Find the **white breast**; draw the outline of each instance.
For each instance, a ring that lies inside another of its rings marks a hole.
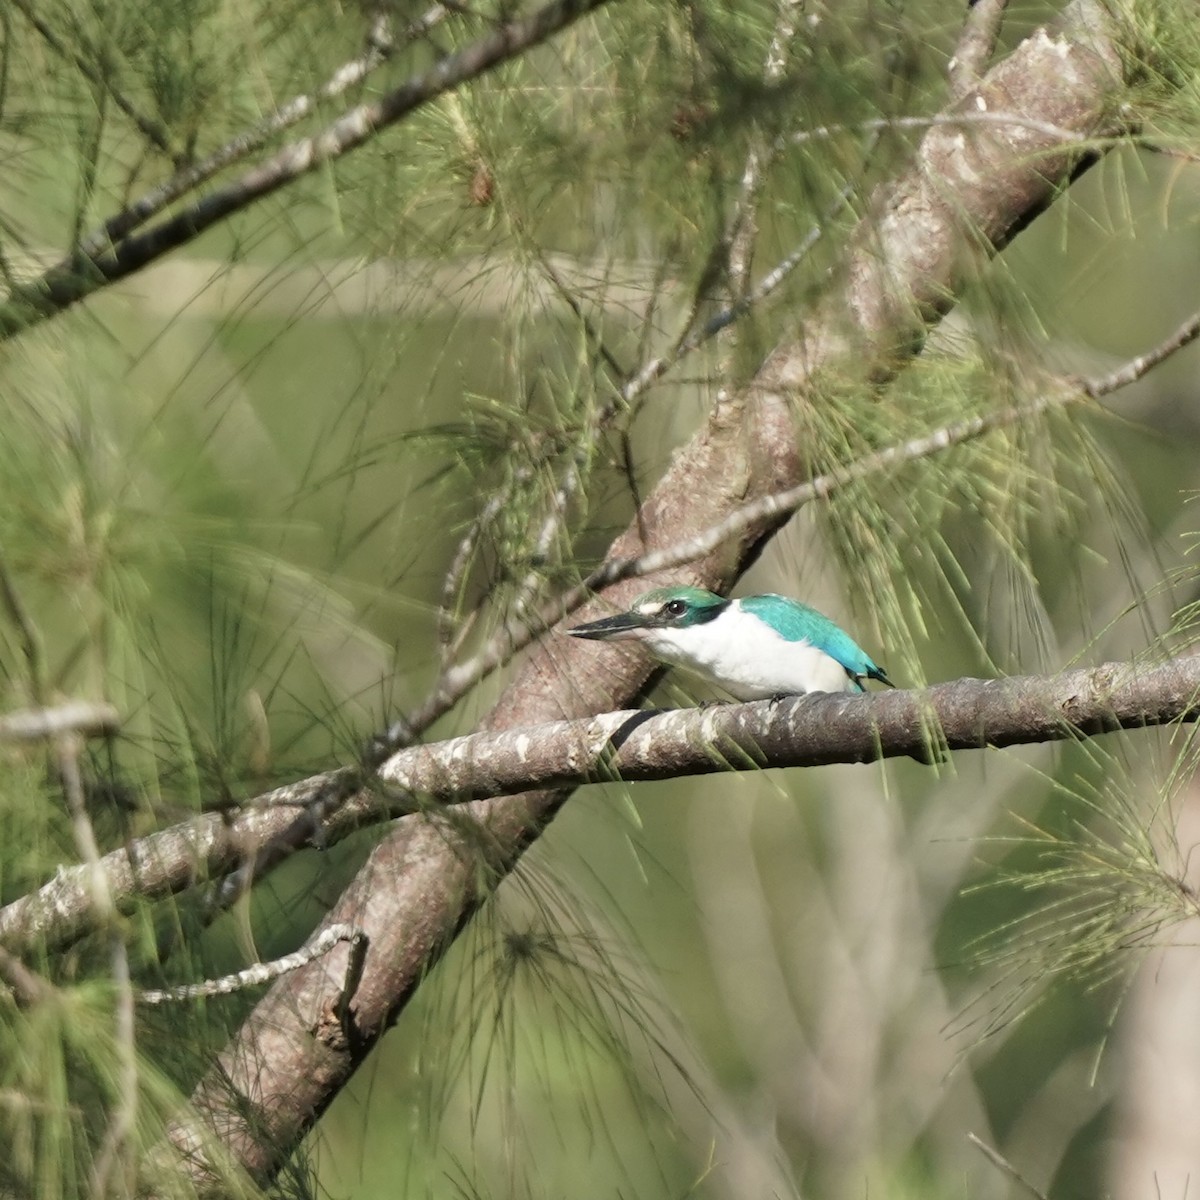
[[[645,641],[661,659],[694,672],[716,683],[739,700],[765,699],[776,695],[852,690],[853,684],[844,667],[829,655],[806,642],[788,642],[760,620],[742,611],[736,602],[713,621],[685,628],[655,630]]]

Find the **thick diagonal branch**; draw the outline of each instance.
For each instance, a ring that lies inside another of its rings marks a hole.
[[[924,754],[932,744],[950,751],[1029,744],[1196,718],[1200,693],[1200,655],[1149,666],[1111,664],[1049,676],[946,682],[922,691],[881,692],[870,696],[818,696],[705,709],[628,710],[510,730],[489,731],[401,750],[382,766],[373,789],[344,789],[325,804],[318,833],[307,804],[332,782],[327,774],[267,794],[233,818],[213,813],[140,840],[90,864],[63,869],[43,888],[0,909],[0,943],[8,950],[57,949],[96,927],[88,879],[98,868],[118,908],[184,888],[196,875],[217,873],[233,856],[254,853],[300,818],[321,846],[329,846],[367,825],[536,787],[565,787],[618,778],[630,782],[760,767],[801,767]]]

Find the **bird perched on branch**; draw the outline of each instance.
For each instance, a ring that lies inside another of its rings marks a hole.
[[[612,641],[635,640],[645,645],[658,659],[686,669],[714,683],[741,701],[813,692],[863,692],[865,679],[893,686],[884,669],[874,662],[842,628],[809,606],[773,593],[730,600],[696,587],[666,587],[639,596],[629,611],[571,628],[566,632],[581,638]]]

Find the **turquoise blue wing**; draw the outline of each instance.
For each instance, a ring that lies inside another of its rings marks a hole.
[[[806,641],[835,659],[854,678],[866,677],[891,685],[884,669],[874,662],[850,636],[831,620],[809,606],[781,595],[767,594],[740,599],[741,608],[769,623],[788,641]]]

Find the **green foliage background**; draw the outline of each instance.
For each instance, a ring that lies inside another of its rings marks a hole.
[[[959,4],[860,1],[804,8],[783,79],[763,81],[774,5],[622,3],[214,229],[159,265],[0,346],[0,560],[37,627],[42,653],[30,664],[16,621],[0,621],[0,702],[6,710],[71,695],[114,702],[124,735],[88,758],[96,827],[105,849],[201,809],[357,756],[370,734],[421,703],[444,661],[480,647],[505,619],[594,564],[724,383],[744,378],[819,290],[872,186],[902,164],[920,130],[869,130],[867,122],[937,111],[961,17]],[[1124,1004],[1140,947],[1184,911],[1168,894],[1177,814],[1194,803],[1188,759],[1169,735],[1127,734],[1080,746],[963,755],[937,772],[910,764],[590,789],[576,797],[431,977],[371,1062],[322,1120],[279,1192],[342,1196],[1005,1195],[1013,1182],[965,1141],[974,1132],[1055,1198],[1114,1189],[1137,1122],[1129,1065],[1150,1018]],[[902,683],[1097,662],[1157,647],[1195,593],[1191,548],[1200,433],[1191,349],[1103,407],[1060,411],[853,488],[800,513],[742,585],[802,595],[852,627]],[[190,156],[206,153],[359,51],[370,14],[316,0],[256,4],[12,1],[0,18],[0,252],[13,284]],[[1195,305],[1197,168],[1134,143],[1114,151],[1001,255],[895,388],[846,388],[807,415],[804,449],[821,469],[976,412],[1037,399],[1059,371],[1097,374],[1162,339]],[[105,933],[36,964],[61,990],[31,1011],[0,1001],[0,1192],[81,1195],[120,1091]],[[199,894],[136,911],[122,927],[140,986],[210,976],[301,943],[378,833],[298,856],[211,925]],[[760,198],[756,269],[765,272],[817,224],[822,238],[780,291],[630,405],[614,398],[621,377],[727,299],[715,256],[750,147],[800,130],[822,131],[774,157]],[[254,997],[240,996],[140,1015],[141,1106],[132,1145],[146,1147]],[[0,772],[0,900],[12,900],[78,856],[58,789],[38,757],[8,755]],[[1196,145],[1192,31],[1169,7],[1153,26],[1163,71],[1140,98],[1156,142]],[[364,95],[389,86],[493,18],[456,15],[369,80]],[[498,690],[490,679],[425,736],[469,730]],[[1017,4],[1004,26],[1010,47],[1052,9]],[[542,536],[564,478],[576,484],[566,522]],[[446,580],[465,533],[484,514],[464,570]],[[669,678],[654,698],[671,704],[693,696],[685,681]]]

